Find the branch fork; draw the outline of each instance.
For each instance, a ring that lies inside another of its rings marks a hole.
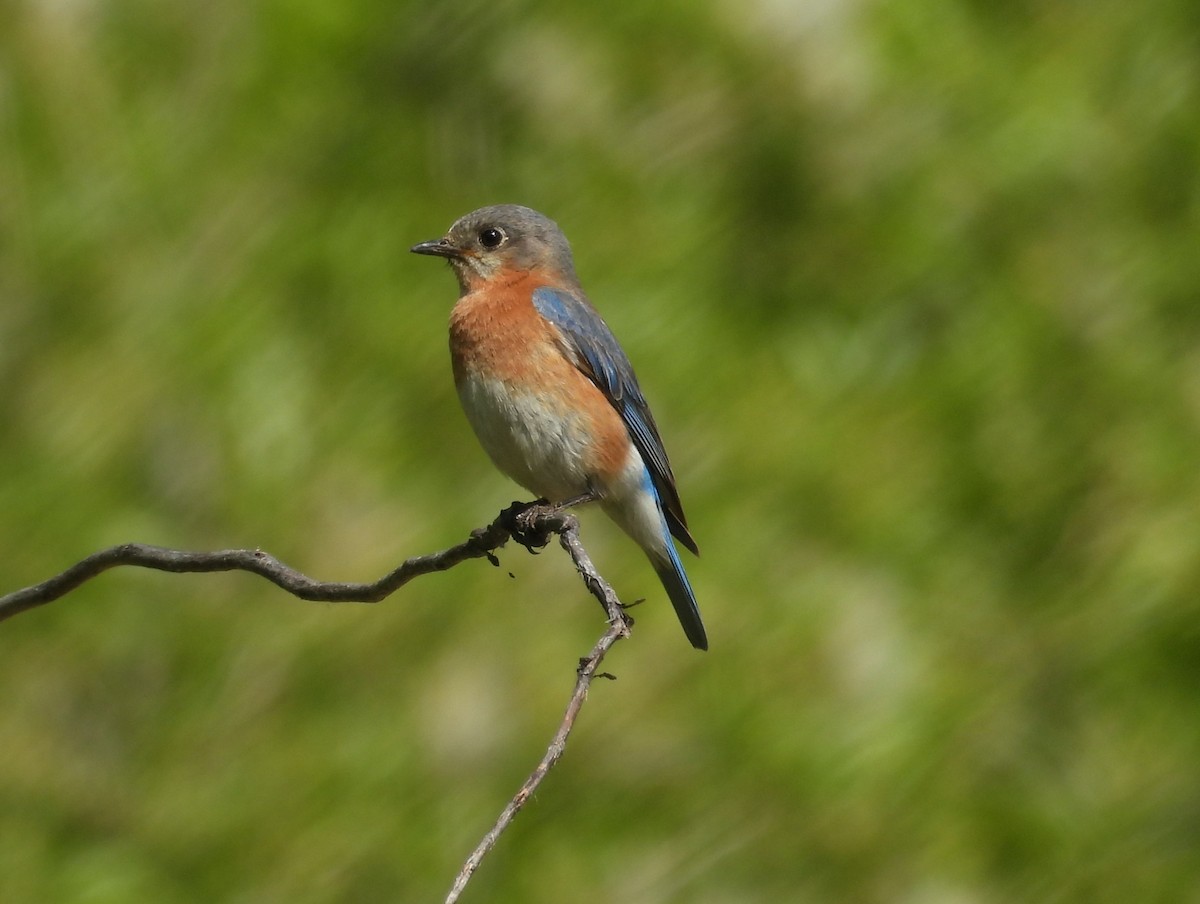
[[[558,728],[540,762],[504,808],[496,822],[464,862],[445,901],[455,904],[481,862],[560,758],[594,678],[615,678],[598,668],[613,645],[630,634],[634,622],[612,588],[597,571],[579,537],[579,520],[564,507],[540,501],[532,503],[515,502],[488,525],[473,531],[466,541],[448,549],[408,559],[372,583],[321,582],[293,569],[262,549],[239,549],[202,552],[179,550],[134,543],[121,544],[93,553],[58,574],[35,585],[0,596],[0,622],[63,597],[87,581],[112,568],[125,565],[177,573],[244,571],[259,575],[301,600],[337,603],[374,603],[382,601],[417,576],[448,569],[470,559],[484,558],[499,567],[496,551],[512,539],[533,554],[543,550],[556,534],[589,592],[603,605],[607,627],[588,655],[579,660],[574,688]]]

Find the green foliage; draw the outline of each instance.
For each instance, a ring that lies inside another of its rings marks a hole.
[[[641,555],[598,516],[584,526],[594,559],[627,599],[646,596],[635,637],[608,664],[621,680],[596,687],[564,761],[479,874],[466,900],[680,902],[881,901],[1200,902],[1200,61],[1200,17],[1184,0],[1120,3],[697,4],[145,3],[9,3],[0,25],[0,591],[36,582],[97,548],[128,539],[189,548],[260,545],[316,577],[369,580],[404,557],[455,543],[519,494],[488,467],[456,406],[444,347],[451,275],[406,251],[476,205],[515,200],[555,216],[573,241],[583,282],[633,357],[665,434],[703,557],[689,562],[714,650],[691,652]],[[439,901],[458,865],[540,754],[601,618],[560,555],[514,551],[417,582],[376,607],[303,605],[251,577],[111,573],[0,631],[0,899],[17,902]]]

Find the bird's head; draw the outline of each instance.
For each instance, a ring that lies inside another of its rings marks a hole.
[[[449,262],[457,277],[463,295],[507,272],[520,273],[541,269],[570,284],[577,284],[570,247],[565,237],[554,221],[532,209],[516,205],[496,205],[478,209],[458,219],[443,238],[419,243],[411,248],[412,253],[443,257]]]

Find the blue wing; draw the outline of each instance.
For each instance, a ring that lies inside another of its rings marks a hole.
[[[597,385],[617,410],[648,469],[672,535],[695,554],[698,549],[688,530],[668,458],[647,402],[642,394],[631,364],[606,323],[582,295],[569,290],[540,287],[533,292],[533,303],[538,312],[560,330],[567,342],[576,366]]]

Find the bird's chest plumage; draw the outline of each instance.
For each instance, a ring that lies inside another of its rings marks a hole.
[[[591,381],[566,357],[553,329],[535,312],[527,292],[472,294],[462,297],[451,314],[450,343],[456,385],[464,411],[483,447],[500,470],[536,495],[558,502],[584,493],[605,481],[608,464],[599,453],[616,441],[629,445],[615,411]],[[620,437],[613,435],[613,420],[620,429]]]

